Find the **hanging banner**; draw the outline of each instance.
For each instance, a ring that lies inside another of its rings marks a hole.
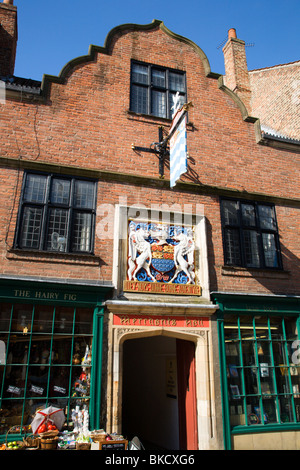
[[[169,135],[171,136],[170,139],[170,187],[174,187],[182,174],[184,174],[187,170],[187,143],[186,120],[186,108],[182,107],[176,114],[173,120]]]

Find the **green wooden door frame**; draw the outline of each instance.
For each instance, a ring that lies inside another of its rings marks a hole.
[[[101,411],[101,395],[102,373],[102,356],[103,334],[103,328],[104,306],[96,306],[94,312],[93,335],[92,360],[92,367],[90,393],[90,429],[100,429],[101,425],[100,423]]]
[[[229,404],[228,389],[227,385],[226,362],[225,346],[224,333],[224,320],[223,315],[218,312],[217,319],[218,336],[219,344],[220,375],[221,392],[222,402],[223,426],[223,430],[224,450],[231,450],[231,434],[230,423]]]
[[[215,292],[211,294],[213,300],[219,307],[217,316],[218,328],[219,353],[220,367],[220,375],[222,402],[223,422],[224,450],[232,450],[231,436],[234,434],[267,432],[263,427],[251,428],[251,430],[242,427],[236,431],[232,431],[230,425],[229,400],[227,383],[226,362],[224,330],[224,317],[226,314],[247,315],[280,315],[293,316],[297,317],[297,323],[300,327],[300,296],[279,296],[249,295],[228,293],[217,293]],[[268,431],[274,431],[294,429],[295,424],[286,424],[283,426],[278,424],[273,426],[268,426]],[[299,424],[296,428],[299,429]]]

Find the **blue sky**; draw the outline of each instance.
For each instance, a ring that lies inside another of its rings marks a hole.
[[[238,39],[243,39],[247,45],[247,60],[249,70],[271,66],[300,60],[300,30],[299,26],[300,12],[300,0],[185,0],[122,0],[14,0],[14,4],[18,7],[18,30],[19,36],[15,72],[16,76],[41,80],[44,73],[57,75],[66,63],[73,58],[87,54],[90,43],[102,46],[109,31],[116,26],[126,23],[149,24],[154,19],[162,20],[170,30],[195,42],[204,52],[208,58],[212,72],[224,74],[224,62],[221,44],[226,40],[229,28],[236,28]]]

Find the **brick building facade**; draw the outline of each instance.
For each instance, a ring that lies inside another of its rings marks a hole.
[[[51,402],[64,408],[68,421],[75,405],[90,407],[90,428],[138,436],[151,445],[168,449],[217,449],[268,446],[271,435],[274,447],[285,446],[286,436],[296,449],[300,417],[298,386],[297,363],[291,362],[290,349],[297,336],[299,318],[299,143],[296,132],[287,139],[265,133],[259,120],[272,127],[262,114],[252,113],[260,87],[254,73],[242,72],[248,83],[237,87],[229,78],[212,72],[206,55],[195,43],[172,32],[158,19],[145,26],[130,24],[117,27],[109,33],[103,47],[91,45],[87,55],[69,61],[58,76],[45,75],[40,83],[12,75],[16,43],[16,7],[8,0],[0,5],[1,29],[0,57],[7,57],[0,67],[0,75],[5,88],[5,99],[1,106],[0,174],[1,178],[1,321],[2,434],[10,424],[27,424],[38,405]],[[187,169],[174,188],[170,188],[170,162],[164,153],[162,177],[159,145],[167,136],[172,123],[171,106],[176,92],[183,103],[190,102],[186,127],[188,152]],[[234,70],[235,50],[227,51],[237,40],[231,32],[223,53],[230,70]],[[185,240],[191,248],[192,260],[180,248]],[[262,376],[262,363],[268,372]]]

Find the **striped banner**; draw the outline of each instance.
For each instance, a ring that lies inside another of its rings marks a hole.
[[[172,135],[170,139],[170,187],[174,187],[179,179],[181,175],[187,171],[187,143],[186,120],[186,111],[183,106],[176,114],[173,120],[169,135]]]

